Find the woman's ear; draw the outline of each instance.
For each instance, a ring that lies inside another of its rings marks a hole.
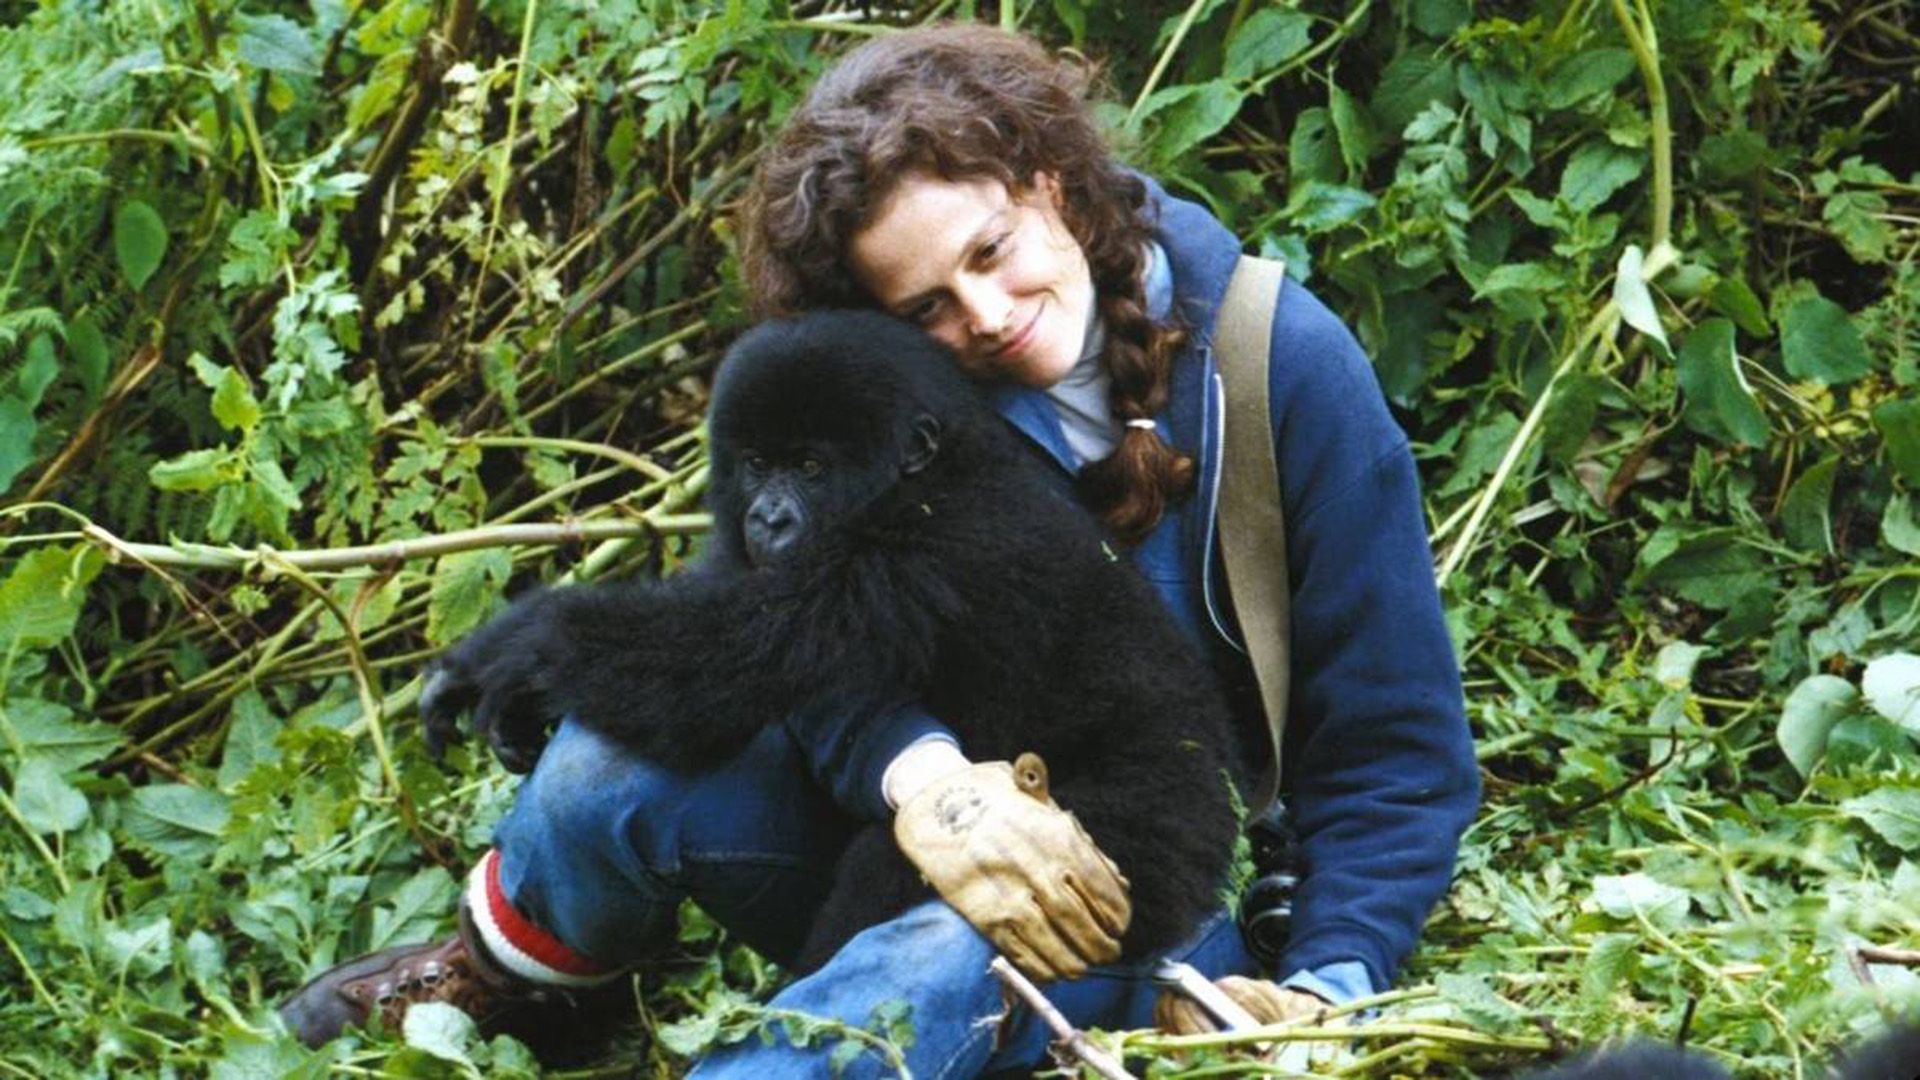
[[[1064,197],[1057,177],[1054,173],[1043,170],[1036,170],[1032,176],[1028,190],[1043,197],[1058,211],[1064,207]]]

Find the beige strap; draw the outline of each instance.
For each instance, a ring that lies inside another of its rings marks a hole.
[[[1218,520],[1228,587],[1262,700],[1273,752],[1270,771],[1263,775],[1248,808],[1257,813],[1277,796],[1290,681],[1290,597],[1284,521],[1269,399],[1270,346],[1274,314],[1285,271],[1284,262],[1242,255],[1233,274],[1216,318],[1214,341],[1224,388],[1224,443]]]

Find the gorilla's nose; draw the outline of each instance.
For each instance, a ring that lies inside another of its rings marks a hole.
[[[769,505],[757,505],[749,511],[745,525],[745,537],[754,562],[763,562],[768,558],[779,554],[791,546],[799,536],[801,519],[796,509],[783,501]]]

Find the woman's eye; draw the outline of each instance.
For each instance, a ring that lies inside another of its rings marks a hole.
[[[938,304],[934,301],[927,301],[916,305],[903,312],[902,316],[911,322],[924,327],[933,321],[938,311]]]
[[[1004,234],[993,239],[979,249],[979,257],[983,263],[991,263],[996,261],[1006,253],[1009,245],[1009,237]]]

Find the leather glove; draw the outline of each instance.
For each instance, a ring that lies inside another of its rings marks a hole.
[[[1328,1002],[1308,992],[1282,987],[1270,981],[1239,976],[1227,976],[1214,981],[1217,987],[1262,1025],[1308,1018],[1331,1007]],[[1166,991],[1159,996],[1154,1007],[1154,1026],[1168,1034],[1183,1035],[1210,1033],[1217,1030],[1210,1017],[1194,1002],[1172,991]]]
[[[1003,761],[976,763],[931,782],[899,808],[893,825],[898,846],[940,895],[1022,972],[1041,981],[1076,979],[1091,965],[1116,960],[1131,913],[1127,882],[1114,863],[1099,850],[1074,816],[1055,805],[1048,792],[1046,767],[1038,755],[1026,753],[1011,765]]]

